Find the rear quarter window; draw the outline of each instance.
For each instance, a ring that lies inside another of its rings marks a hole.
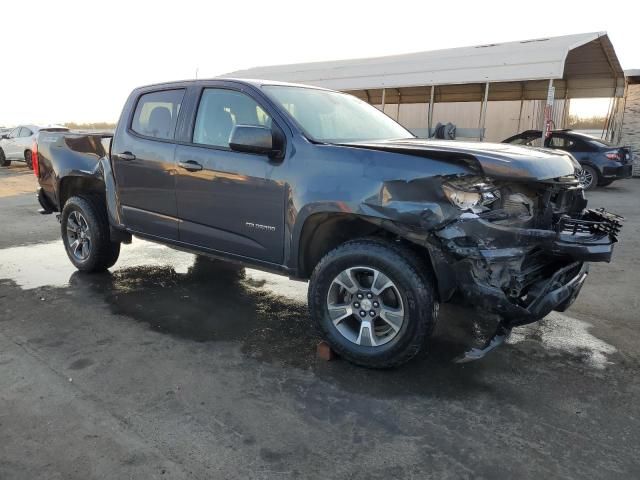
[[[177,89],[175,90],[167,90],[147,93],[140,96],[137,103],[131,125],[131,129],[138,134],[149,137],[161,139],[173,139],[178,116],[180,108],[184,95],[184,89]]]

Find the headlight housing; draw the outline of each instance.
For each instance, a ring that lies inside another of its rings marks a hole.
[[[443,183],[442,188],[447,199],[455,206],[462,210],[470,210],[476,212],[482,211],[487,208],[484,208],[500,198],[500,194],[499,190],[489,179],[478,177],[459,177]]]

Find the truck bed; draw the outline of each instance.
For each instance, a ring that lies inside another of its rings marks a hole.
[[[43,132],[38,135],[36,142],[37,146],[37,159],[38,164],[34,171],[40,183],[41,188],[38,194],[39,200],[45,210],[59,211],[59,194],[57,190],[58,180],[72,171],[80,175],[91,176],[99,165],[99,160],[109,154],[113,133]]]

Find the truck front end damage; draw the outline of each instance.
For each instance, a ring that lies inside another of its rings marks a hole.
[[[397,179],[385,179],[378,194],[367,198],[359,209],[375,223],[403,239],[427,248],[436,279],[440,301],[468,304],[478,310],[497,314],[500,319],[495,333],[483,347],[470,350],[459,359],[463,362],[480,358],[504,341],[513,327],[538,321],[552,311],[564,311],[573,303],[586,279],[590,262],[610,262],[623,218],[600,209],[589,209],[577,176],[581,166],[570,154],[547,149],[488,143],[425,140],[414,138],[352,144],[350,146],[426,159],[429,175]],[[459,173],[448,173],[443,165],[459,168]]]
[[[583,191],[572,176],[544,182],[495,182],[479,177],[459,177],[443,182],[443,189],[448,200],[460,209],[459,216],[431,234],[429,248],[438,279],[445,282],[440,294],[447,300],[455,295],[465,303],[482,310],[498,314],[501,319],[495,334],[484,347],[467,352],[459,361],[475,360],[502,343],[513,327],[537,321],[553,310],[564,311],[574,302],[587,276],[589,262],[610,261],[623,218],[601,210],[587,209]]]

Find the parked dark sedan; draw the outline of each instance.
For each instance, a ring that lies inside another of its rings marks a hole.
[[[632,154],[629,147],[618,147],[604,140],[570,130],[555,130],[545,142],[545,147],[570,152],[579,162],[583,169],[580,180],[585,190],[591,189],[596,186],[606,186],[618,179],[632,177]],[[542,134],[540,130],[528,130],[503,140],[504,143],[532,146],[538,145]]]

